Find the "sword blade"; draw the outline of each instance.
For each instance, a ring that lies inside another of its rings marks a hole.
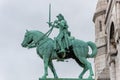
[[[51,23],[51,4],[49,4],[49,23]],[[50,28],[50,25],[49,26]]]

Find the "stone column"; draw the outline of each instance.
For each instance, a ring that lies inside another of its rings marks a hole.
[[[119,28],[120,30],[120,0],[117,0],[116,3],[117,7],[116,5],[117,11],[116,15],[117,13],[117,28]]]
[[[118,50],[117,58],[116,58],[116,80],[120,80],[120,43],[117,45],[117,50]],[[120,42],[120,41],[119,41]]]
[[[110,80],[116,80],[116,73],[115,66],[115,62],[113,61],[111,61],[110,66]]]
[[[120,38],[119,40],[120,34],[120,0],[116,0],[116,6],[117,10],[115,11],[117,11],[116,16],[117,14],[117,20],[116,18],[117,22],[117,28],[118,36],[117,34],[118,38],[118,43],[117,48],[118,52],[116,60],[116,80],[120,80]]]

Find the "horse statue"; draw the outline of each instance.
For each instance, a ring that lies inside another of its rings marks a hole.
[[[55,79],[57,79],[58,78],[55,68],[54,68],[52,60],[58,59],[58,56],[55,50],[54,49],[54,40],[50,38],[43,33],[39,31],[35,30],[28,31],[28,29],[25,34],[24,39],[21,45],[22,45],[22,47],[28,48],[32,48],[36,47],[37,54],[41,57],[39,58],[42,58],[44,62],[44,74],[42,78],[43,79],[47,80],[46,79],[46,78],[48,74],[48,67],[50,68],[53,74]],[[83,76],[88,69],[90,73],[90,75],[89,73],[88,79],[92,79],[93,74],[94,76],[93,72],[92,67],[90,62],[88,62],[87,58],[93,58],[95,57],[97,53],[97,49],[96,45],[92,42],[91,41],[87,42],[85,42],[81,40],[76,39],[72,39],[70,40],[72,45],[69,50],[69,52],[67,52],[64,58],[64,59],[68,59],[71,58],[75,60],[79,65],[80,66],[84,69],[83,70],[79,76],[79,79],[82,79],[83,77]],[[89,50],[89,46],[92,50],[92,53],[90,54],[88,54]]]

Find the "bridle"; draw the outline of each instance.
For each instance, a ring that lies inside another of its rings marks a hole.
[[[54,27],[50,27],[52,28],[46,32],[46,33],[35,43],[39,45],[39,42],[45,38],[43,37],[48,37],[51,33]],[[48,40],[45,40],[42,44],[46,42]]]

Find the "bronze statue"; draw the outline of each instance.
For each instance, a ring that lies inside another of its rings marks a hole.
[[[61,58],[62,59],[67,59],[71,58],[75,60],[83,69],[83,70],[79,76],[79,79],[83,79],[83,76],[88,69],[90,73],[88,79],[89,80],[91,80],[93,75],[93,72],[91,64],[87,59],[88,58],[94,58],[96,56],[97,52],[97,48],[95,44],[96,43],[90,42],[92,41],[86,42],[84,42],[84,41],[72,38],[71,37],[69,30],[68,32],[68,27],[67,23],[62,14],[60,14],[57,16],[58,20],[56,20],[52,23],[49,18],[49,22],[48,23],[51,28],[46,34],[45,32],[45,34],[37,30],[33,30],[29,31],[27,30],[25,34],[24,39],[21,45],[26,48],[32,48],[36,47],[37,54],[43,59],[44,63],[44,74],[42,78],[46,80],[46,78],[48,74],[48,67],[50,68],[53,73],[55,79],[59,78],[58,77],[52,62],[52,60]],[[48,37],[51,32],[52,32],[53,28],[57,28],[59,29],[59,33],[57,37],[54,40]],[[92,54],[88,54],[89,50],[89,46],[92,50]]]
[[[66,52],[65,52],[65,48],[67,50],[69,49],[70,44],[69,44],[69,39],[68,38],[70,37],[70,32],[68,31],[68,26],[66,20],[64,19],[64,16],[62,14],[60,14],[57,16],[58,20],[55,20],[54,23],[52,22],[51,23],[48,23],[51,26],[59,29],[59,33],[58,36],[54,38],[55,44],[54,48],[57,51],[57,50],[60,50],[58,51],[58,56],[59,54],[64,53],[65,54]],[[62,57],[64,57],[63,55]],[[53,23],[53,24],[52,23]]]
[[[24,39],[22,43],[22,46],[28,48],[26,47],[31,48],[36,47],[37,53],[44,61],[44,70],[45,72],[42,78],[45,79],[46,79],[46,77],[48,74],[48,65],[49,67],[53,73],[55,78],[58,78],[57,74],[54,68],[52,61],[54,59],[58,59],[58,57],[56,51],[54,49],[54,40],[53,40],[45,35],[43,35],[45,34],[39,31],[34,31],[34,30],[32,31],[26,31]],[[88,79],[92,79],[93,73],[92,67],[90,62],[88,62],[87,58],[93,58],[97,53],[97,48],[95,44],[94,43],[90,41],[91,42],[85,42],[77,39],[73,39],[71,40],[70,41],[70,42],[72,46],[69,50],[69,52],[67,52],[64,58],[64,59],[73,58],[83,69],[82,73],[81,73],[79,77],[81,80],[83,76],[86,71],[89,70],[90,72]],[[90,46],[92,50],[92,54],[90,56],[88,53],[89,49],[88,46]]]

